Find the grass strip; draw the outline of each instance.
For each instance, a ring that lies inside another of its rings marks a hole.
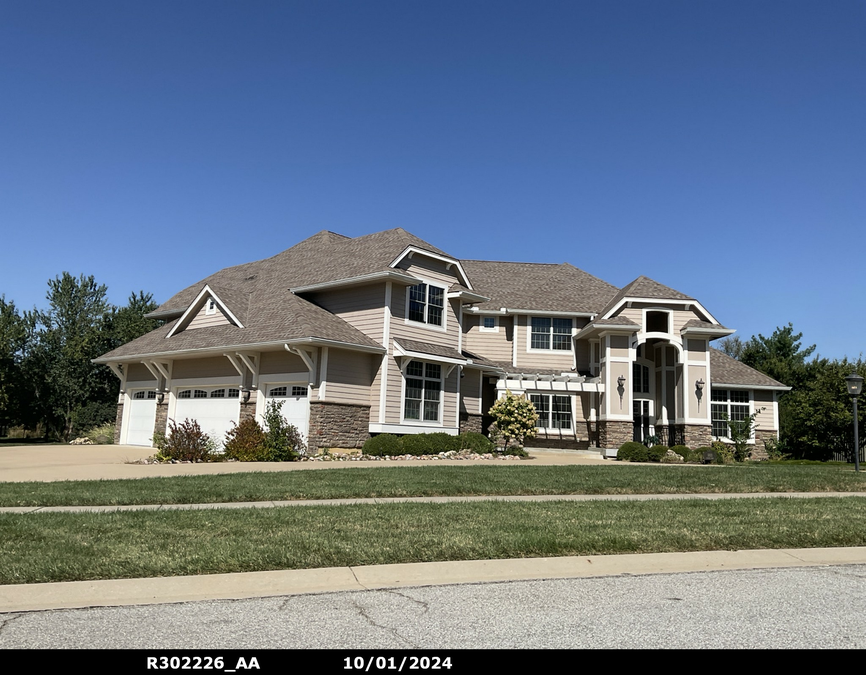
[[[866,546],[866,497],[809,499],[742,499],[713,502],[690,500],[674,502],[496,503],[313,506],[300,508],[82,514],[0,515],[0,584],[204,574],[436,561],[686,551],[855,546]]]
[[[0,506],[36,506],[174,504],[374,497],[504,495],[723,493],[866,491],[866,472],[858,474],[848,467],[771,465],[763,464],[727,466],[534,466],[521,463],[503,465],[384,467],[348,469],[332,469],[118,480],[9,483],[0,483]]]

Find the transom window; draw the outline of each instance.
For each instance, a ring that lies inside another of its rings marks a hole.
[[[537,428],[564,429],[572,430],[572,420],[571,397],[567,396],[550,394],[530,394],[530,400],[535,407],[539,417],[537,424]]]
[[[740,390],[728,390],[712,389],[711,400],[712,435],[719,438],[727,438],[731,435],[725,416],[732,421],[745,421],[749,416],[749,392]]]
[[[439,326],[443,326],[445,288],[438,287],[422,283],[409,288],[409,301],[408,316],[409,320]]]
[[[417,421],[440,422],[440,413],[442,382],[441,365],[437,364],[418,361],[412,361],[406,367],[405,376],[404,419]]]
[[[156,398],[156,391],[138,391],[133,395],[133,399],[140,400],[146,399],[150,400]]]
[[[305,386],[293,385],[295,386],[284,386],[274,387],[269,390],[268,396],[273,398],[286,397],[291,397],[295,398],[302,397],[306,397],[309,389]]]
[[[532,317],[531,322],[531,336],[530,345],[531,349],[550,350],[571,350],[572,319],[566,318]]]

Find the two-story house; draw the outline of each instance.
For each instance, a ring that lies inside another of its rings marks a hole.
[[[283,414],[307,436],[311,448],[358,448],[371,434],[482,431],[490,424],[485,412],[507,390],[528,395],[540,413],[537,446],[616,449],[623,441],[654,436],[669,443],[682,442],[695,447],[727,434],[724,415],[738,420],[757,411],[756,446],[779,432],[777,396],[787,387],[711,348],[711,340],[731,334],[696,300],[642,276],[621,290],[570,265],[460,260],[399,228],[354,238],[323,231],[271,258],[225,269],[174,295],[149,316],[166,321],[161,327],[95,360],[110,367],[122,382],[117,409],[116,442],[150,446],[155,432],[165,432],[168,420],[194,419],[218,440],[242,418],[263,415],[268,400],[283,400]]]

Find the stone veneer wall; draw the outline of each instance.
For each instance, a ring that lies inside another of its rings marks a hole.
[[[258,392],[253,389],[250,393],[250,399],[245,404],[241,399],[238,424],[248,419],[255,419],[256,411],[256,404]]]
[[[460,433],[472,432],[483,433],[482,415],[475,414],[471,414],[464,412],[460,412],[460,418],[459,429]]]
[[[600,421],[598,424],[598,447],[602,448],[617,449],[624,443],[633,440],[633,422],[629,421]]]
[[[167,434],[168,414],[168,394],[166,394],[164,401],[162,404],[157,403],[156,408],[154,427],[154,438],[158,433]]]
[[[591,446],[589,440],[576,440],[573,436],[569,437],[559,437],[553,436],[547,437],[540,435],[530,439],[526,439],[525,446],[529,448],[536,448],[586,450]]]
[[[310,412],[308,441],[308,453],[317,454],[320,449],[333,448],[350,449],[361,448],[369,436],[370,405],[360,404],[345,404],[320,401],[310,403]]]
[[[778,440],[778,436],[777,431],[773,430],[767,431],[755,430],[755,445],[751,454],[751,459],[761,460],[769,458],[766,448],[766,441],[771,440],[775,442]]]
[[[121,401],[117,403],[116,414],[116,421],[114,435],[114,444],[120,444],[123,410],[124,405],[122,401]]]
[[[684,442],[687,447],[694,449],[701,447],[709,447],[712,442],[711,425],[684,425],[681,427],[684,438]]]

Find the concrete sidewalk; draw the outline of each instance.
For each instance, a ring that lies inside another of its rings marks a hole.
[[[793,549],[683,553],[632,554],[626,555],[442,562],[207,575],[195,576],[91,581],[0,586],[0,613],[108,606],[159,604],[224,599],[236,599],[419,586],[502,582],[520,580],[656,574],[687,572],[859,564],[866,563],[866,547],[853,548]]]

